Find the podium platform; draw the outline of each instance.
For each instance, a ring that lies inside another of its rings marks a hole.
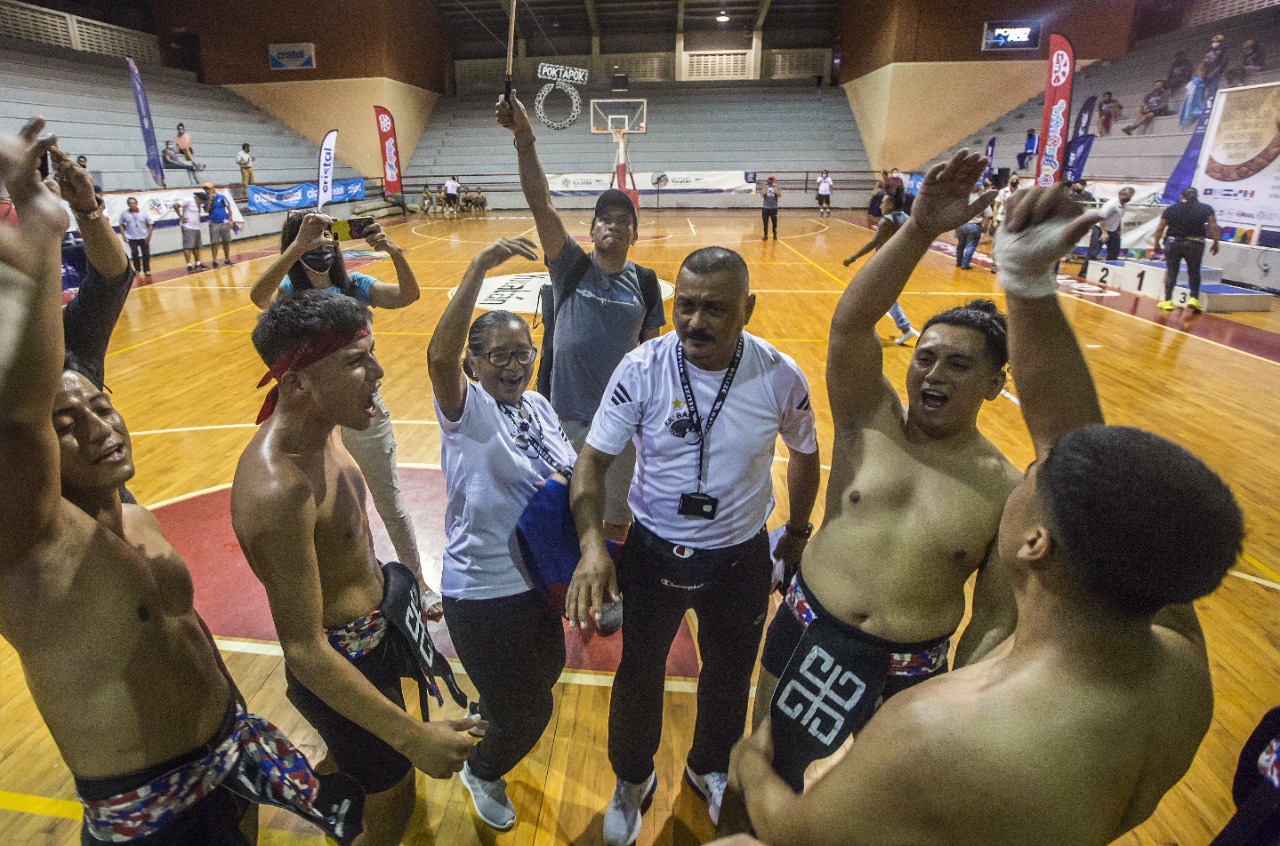
[[[1085,276],[1086,281],[1159,300],[1162,296],[1166,269],[1164,263],[1151,261],[1092,261]],[[1273,299],[1271,295],[1231,285],[1222,281],[1224,271],[1216,267],[1202,267],[1202,281],[1199,299],[1204,312],[1216,312],[1269,311]],[[1185,305],[1190,296],[1186,267],[1182,266],[1173,294],[1173,302],[1180,307]]]

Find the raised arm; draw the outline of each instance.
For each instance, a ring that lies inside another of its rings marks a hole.
[[[526,238],[501,238],[477,254],[465,272],[457,291],[444,310],[429,343],[427,356],[429,374],[436,400],[443,414],[451,421],[459,421],[465,408],[466,379],[462,366],[462,358],[466,351],[468,333],[475,305],[485,274],[513,256],[519,255],[529,259],[537,259],[536,246]]]
[[[536,141],[526,110],[513,89],[510,98],[500,98],[497,105],[497,119],[499,124],[513,132],[522,191],[533,215],[539,239],[547,262],[551,262],[558,256],[566,241],[568,233],[559,215],[554,208],[549,187],[535,148]]]
[[[332,218],[318,213],[312,213],[305,217],[296,238],[255,281],[250,291],[250,298],[255,305],[264,310],[270,306],[281,282],[301,256],[311,249],[325,245],[324,235],[332,223]]]
[[[937,236],[970,220],[995,196],[990,191],[971,203],[968,198],[975,182],[981,177],[988,160],[963,149],[947,163],[937,165],[928,172],[914,205],[915,213],[860,270],[843,293],[832,319],[826,376],[833,416],[837,427],[868,419],[892,391],[882,375],[883,353],[874,327],[900,295],[917,263]]]
[[[236,533],[249,564],[266,589],[271,613],[288,666],[301,682],[338,713],[377,736],[411,760],[415,767],[436,778],[446,778],[461,769],[473,742],[456,732],[474,727],[476,720],[423,724],[390,701],[328,642],[323,625],[323,604],[314,539],[316,511],[309,484],[297,471],[280,473],[260,484],[233,485],[232,510]]]
[[[61,259],[60,243],[68,221],[54,185],[39,181],[38,162],[57,141],[38,137],[45,122],[37,118],[28,122],[19,135],[0,133],[0,181],[7,185],[19,218],[13,226],[0,226],[0,567],[26,554],[54,525],[61,494],[58,442],[51,419],[62,370],[64,349],[59,315]]]
[[[371,306],[393,309],[405,307],[417,301],[421,296],[418,281],[401,248],[382,229],[380,224],[374,223],[366,231],[366,241],[372,249],[388,252],[396,271],[398,281],[394,284],[377,282],[372,285],[369,292]]]
[[[1007,294],[1010,366],[1038,460],[1042,460],[1058,438],[1079,427],[1104,421],[1092,378],[1076,338],[1057,300],[1056,264],[1093,225],[1102,219],[1098,211],[1082,212],[1082,207],[1068,196],[1065,183],[1051,188],[1035,188],[1015,194],[1010,200],[1004,224],[996,236],[995,252],[999,283]]]

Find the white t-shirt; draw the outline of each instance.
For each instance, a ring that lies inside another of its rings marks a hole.
[[[192,198],[188,198],[180,202],[180,228],[199,230],[200,226],[201,209],[198,203]]]
[[[676,362],[677,334],[670,333],[644,343],[624,357],[613,374],[586,440],[595,449],[616,456],[630,439],[636,444],[637,459],[628,501],[635,518],[666,541],[699,549],[717,549],[742,543],[760,531],[773,507],[771,468],[778,434],[789,449],[810,455],[818,450],[807,381],[793,360],[764,341],[744,332],[744,351],[735,379],[707,440],[704,493],[719,499],[717,515],[713,520],[678,515],[680,495],[697,491],[698,447],[686,433],[690,420]],[[686,360],[686,369],[700,416],[706,423],[725,373],[701,371]]]
[[[1105,218],[1102,222],[1103,231],[1112,232],[1121,228],[1125,211],[1125,209],[1118,198],[1114,198],[1105,202],[1101,207],[1099,211]]]
[[[236,154],[236,160],[239,167],[248,167],[252,165],[256,158],[246,151],[242,150]]]
[[[460,183],[451,178],[444,183],[444,189],[446,194],[457,194],[460,186]]]
[[[818,179],[817,188],[817,194],[828,196],[831,194],[832,184],[832,179],[829,177],[822,177]]]
[[[441,594],[456,599],[493,599],[517,594],[532,589],[515,534],[516,523],[540,484],[555,471],[532,447],[522,451],[513,440],[514,425],[495,400],[478,385],[468,384],[463,414],[457,422],[449,421],[436,403],[435,410],[441,429],[441,463],[446,485],[445,546]],[[524,408],[533,412],[533,430],[540,424],[546,448],[559,463],[571,468],[577,457],[548,401],[534,392],[524,393]]]
[[[996,223],[1002,223],[1005,218],[1005,211],[1007,203],[1014,190],[1006,186],[998,192],[995,202],[996,207],[995,216]]]

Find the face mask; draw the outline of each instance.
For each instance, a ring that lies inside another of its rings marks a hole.
[[[326,273],[331,269],[336,259],[335,247],[319,247],[304,253],[300,260],[307,269],[319,273]]]

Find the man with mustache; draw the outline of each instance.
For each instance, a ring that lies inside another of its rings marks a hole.
[[[609,717],[609,757],[618,781],[604,817],[604,841],[611,846],[629,846],[639,834],[642,814],[657,787],[653,763],[661,734],[666,656],[688,609],[696,610],[702,667],[698,687],[697,720],[684,778],[707,803],[712,822],[718,820],[730,749],[745,727],[749,686],[771,590],[772,565],[765,523],[773,505],[771,470],[779,434],[790,454],[787,478],[789,518],[776,554],[788,563],[797,562],[812,529],[808,520],[818,490],[820,469],[814,418],[805,377],[792,359],[744,330],[754,307],[745,260],[733,250],[709,246],[687,256],[677,277],[673,313],[676,332],[645,343],[625,356],[613,374],[574,470],[570,495],[582,556],[568,590],[565,607],[572,625],[583,626],[610,596],[626,596],[627,618],[621,662],[615,677]],[[636,517],[616,572],[600,526],[606,474],[615,457],[634,439],[638,464],[629,500]]]

